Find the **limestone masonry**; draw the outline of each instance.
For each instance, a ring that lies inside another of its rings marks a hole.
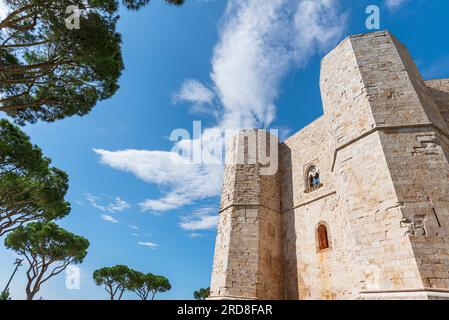
[[[387,31],[349,36],[322,60],[320,85],[323,103],[324,115],[280,144],[275,136],[270,135],[264,145],[266,134],[260,130],[244,130],[233,139],[230,156],[240,153],[248,154],[247,135],[255,133],[259,150],[279,144],[278,168],[275,174],[262,175],[263,164],[257,156],[247,163],[226,165],[221,201],[220,215],[211,283],[211,299],[449,299],[449,79],[424,81],[406,48]]]

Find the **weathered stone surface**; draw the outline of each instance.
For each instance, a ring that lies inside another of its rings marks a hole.
[[[277,175],[267,176],[261,174],[259,159],[255,158],[252,164],[226,165],[211,287],[211,298],[233,299],[449,299],[449,79],[423,80],[407,50],[387,31],[349,36],[322,60],[320,85],[322,94],[324,115],[279,145],[279,169]],[[321,223],[327,227],[329,247],[319,251],[317,228]],[[308,170],[313,166],[319,169],[320,184],[309,187]],[[233,142],[233,153],[242,152],[242,136],[237,136]]]

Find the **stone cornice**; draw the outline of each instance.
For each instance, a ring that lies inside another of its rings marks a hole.
[[[388,126],[378,126],[345,143],[338,147],[334,150],[333,159],[331,168],[331,172],[335,171],[334,170],[335,164],[338,152],[353,144],[366,137],[374,133],[379,131],[396,130],[407,129],[426,128],[430,128],[435,130],[449,139],[449,134],[438,126],[433,123],[428,123],[423,123],[406,125]]]

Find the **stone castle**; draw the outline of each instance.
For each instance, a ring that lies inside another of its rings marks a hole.
[[[261,161],[226,165],[221,201],[220,215],[211,283],[211,299],[449,299],[449,79],[423,80],[407,49],[387,31],[350,36],[322,59],[320,85],[323,103],[324,115],[280,144],[275,136],[270,135],[267,144],[279,145],[278,159],[279,167],[275,174],[261,175]],[[246,152],[245,135],[262,130],[245,130],[234,138],[231,153]],[[257,148],[267,148],[264,144],[257,143]]]

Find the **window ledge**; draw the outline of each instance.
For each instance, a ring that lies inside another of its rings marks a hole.
[[[317,185],[306,189],[304,192],[305,193],[310,193],[319,189],[324,185],[321,183]]]

